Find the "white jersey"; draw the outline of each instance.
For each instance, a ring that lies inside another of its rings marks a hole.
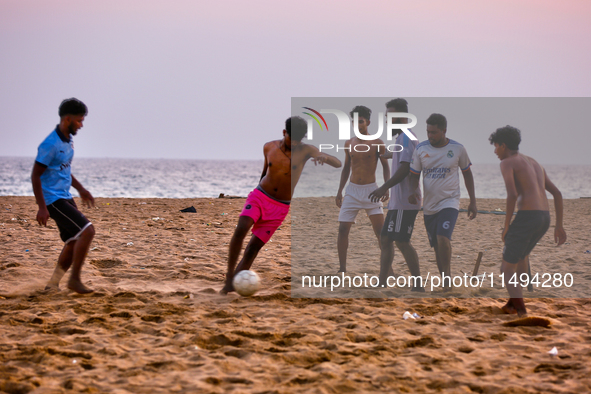
[[[459,169],[466,171],[470,168],[471,163],[465,148],[459,143],[453,140],[449,139],[448,144],[442,147],[433,147],[428,140],[420,143],[415,150],[410,167],[410,171],[415,174],[419,174],[423,171],[424,202],[423,206],[424,214],[431,215],[436,213],[445,208],[454,208],[459,210],[460,201],[460,192]]]
[[[390,189],[390,199],[387,208],[389,210],[421,210],[422,201],[420,185],[414,190],[410,191],[410,176],[406,176],[401,182]],[[400,133],[396,139],[395,144],[399,145],[403,147],[402,151],[393,153],[391,169],[391,176],[394,176],[401,162],[411,162],[415,149],[419,143],[418,140],[412,140],[404,133]],[[418,203],[414,205],[408,202],[409,196],[416,193],[419,196]]]

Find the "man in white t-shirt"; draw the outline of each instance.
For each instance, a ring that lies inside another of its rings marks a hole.
[[[468,216],[471,220],[476,217],[477,212],[473,176],[470,169],[471,163],[465,148],[459,143],[446,137],[447,121],[442,114],[432,114],[427,120],[427,130],[428,140],[418,144],[410,164],[411,187],[418,185],[421,172],[423,173],[424,198],[423,203],[424,219],[430,244],[435,250],[437,263],[440,274],[450,276],[451,255],[452,251],[451,244],[452,233],[458,216],[460,203],[460,186],[458,169],[461,169],[464,180],[470,199],[468,210]],[[446,280],[443,287],[451,288],[451,280]],[[416,195],[409,196],[409,202],[416,202]]]
[[[394,242],[403,255],[412,276],[420,278],[420,267],[417,253],[410,241],[416,217],[421,207],[421,193],[419,184],[411,190],[409,172],[412,157],[419,140],[411,140],[400,128],[395,143],[397,147],[402,147],[402,150],[387,154],[392,158],[391,173],[392,177],[379,188],[373,191],[370,195],[371,201],[378,201],[391,189],[389,203],[387,207],[388,211],[380,236],[381,255],[380,262],[380,286],[387,286],[388,273],[391,269],[395,251],[393,244]],[[408,113],[408,102],[402,98],[397,98],[386,103],[387,113]],[[414,283],[411,291],[425,292],[421,283]],[[407,123],[408,118],[394,118],[392,122],[398,124]],[[408,200],[409,196],[416,194],[418,198],[415,204],[411,204]]]

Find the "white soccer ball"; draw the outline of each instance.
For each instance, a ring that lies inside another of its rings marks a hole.
[[[260,284],[260,280],[258,275],[254,271],[248,270],[242,270],[235,275],[233,279],[233,285],[236,292],[242,296],[250,296],[254,294],[259,290]]]

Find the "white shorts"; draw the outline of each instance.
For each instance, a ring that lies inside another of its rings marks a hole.
[[[369,199],[369,194],[378,188],[377,182],[375,183],[364,185],[358,185],[353,183],[349,183],[346,188],[345,193],[339,215],[338,222],[351,222],[355,223],[355,219],[360,209],[365,209],[368,216],[379,214],[383,214],[383,209],[381,200],[375,203]]]

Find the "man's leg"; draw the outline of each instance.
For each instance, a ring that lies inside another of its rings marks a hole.
[[[420,269],[418,255],[416,251],[410,242],[396,241],[396,246],[401,252],[404,257],[406,263],[412,276],[419,277],[420,275]],[[422,286],[420,282],[412,288],[412,291],[424,291],[424,286]]]
[[[67,287],[69,289],[81,294],[93,293],[93,291],[82,284],[80,275],[82,266],[86,257],[95,234],[94,226],[90,225],[83,231],[73,245],[73,250],[71,262],[72,272]]]
[[[348,243],[348,239],[350,230],[354,222],[339,222],[338,236],[337,241],[337,245],[340,267],[338,272],[346,272],[346,266]]]
[[[380,256],[380,272],[379,276],[380,284],[379,282],[380,287],[387,287],[387,280],[388,276],[393,276],[391,274],[392,268],[392,264],[394,257],[394,252],[395,254],[393,243],[386,234],[383,234],[380,239],[380,247],[381,251]]]
[[[527,314],[525,304],[523,298],[523,292],[519,280],[522,273],[527,273],[527,258],[519,260],[517,264],[513,264],[509,263],[503,259],[501,267],[501,271],[504,275],[504,282],[510,297],[508,301],[501,309],[508,314],[513,314],[517,313],[519,316],[523,316]],[[514,275],[515,273],[518,281],[511,280]],[[514,283],[517,282],[517,285],[509,283],[511,281]]]
[[[437,243],[434,248],[435,250],[437,264],[440,274],[444,274],[448,276],[451,276],[450,268],[451,264],[451,256],[452,250],[451,243],[450,239],[445,236],[437,235]]]
[[[244,239],[248,232],[254,224],[254,220],[248,216],[240,216],[229,246],[229,251],[225,286],[220,291],[220,293],[225,294],[233,290],[232,280],[233,280],[236,263],[240,254],[240,253]]]
[[[250,240],[246,247],[244,252],[243,257],[238,265],[235,270],[234,275],[240,271],[245,270],[249,270],[253,262],[261,249],[265,244],[261,239],[254,235],[253,235]]]
[[[381,241],[380,243],[381,235],[380,236],[384,223],[384,215],[382,213],[378,214],[370,215],[369,217],[374,233],[376,236],[378,241],[378,245],[379,245],[381,249]],[[392,255],[392,259],[390,262],[390,266],[387,273],[390,276],[394,276],[394,272],[392,268],[393,254]]]
[[[384,215],[382,214],[375,214],[369,216],[370,222],[371,222],[374,233],[376,236],[379,244],[380,238],[380,234],[383,227],[384,221]]]
[[[72,263],[74,248],[76,241],[73,241],[65,244],[59,257],[53,274],[45,288],[45,290],[50,290],[52,289],[59,290],[59,283],[67,271],[70,267]]]

